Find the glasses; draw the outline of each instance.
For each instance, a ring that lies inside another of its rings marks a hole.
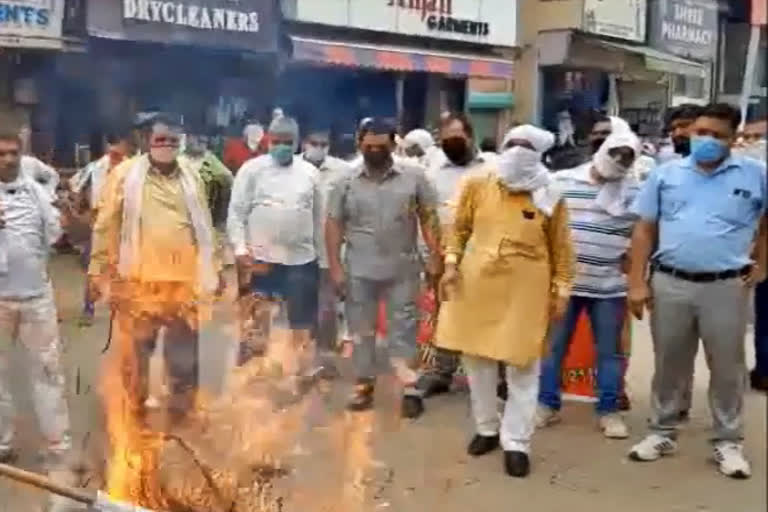
[[[6,157],[7,156],[16,157],[20,154],[19,150],[11,150],[1,151],[0,149],[0,158]]]

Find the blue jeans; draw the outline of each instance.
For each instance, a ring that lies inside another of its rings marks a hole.
[[[588,297],[572,296],[563,319],[557,324],[553,326],[550,337],[550,354],[542,362],[540,381],[539,403],[557,411],[561,408],[561,371],[563,359],[566,355],[581,312],[585,309],[589,316],[595,342],[597,355],[597,380],[598,400],[596,408],[597,414],[602,415],[616,412],[618,408],[617,402],[621,387],[623,358],[619,351],[621,337],[626,316],[626,297],[601,299]]]
[[[755,317],[754,326],[755,362],[754,372],[757,376],[764,377],[768,376],[768,281],[764,281],[756,287],[755,294],[754,313]]]

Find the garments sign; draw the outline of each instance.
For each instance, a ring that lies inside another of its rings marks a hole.
[[[196,45],[218,48],[259,51],[275,51],[277,46],[277,23],[273,0],[97,0],[88,2],[87,32],[94,36],[115,39]]]
[[[284,0],[284,13],[287,18],[297,21],[407,35],[456,40],[500,46],[517,46],[518,0]]]
[[[0,0],[0,47],[16,47],[62,49],[62,29],[63,7],[64,0]]]
[[[656,0],[651,11],[651,22],[650,45],[659,50],[683,57],[706,61],[715,59],[717,49],[718,17],[718,6],[716,0]]]
[[[646,38],[646,20],[647,4],[646,0],[584,0],[584,6],[583,29],[589,33],[632,41],[644,43]]]

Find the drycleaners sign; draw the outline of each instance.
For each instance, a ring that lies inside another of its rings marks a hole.
[[[718,8],[716,0],[658,0],[651,11],[651,45],[660,50],[684,57],[707,61],[715,58],[717,47]]]
[[[63,0],[14,0],[8,1],[0,0],[0,47],[17,47],[62,49],[62,30]]]
[[[277,29],[274,17],[273,0],[100,0],[88,2],[88,30],[90,34],[98,37],[177,44],[185,44],[242,50],[269,51],[276,49]]]

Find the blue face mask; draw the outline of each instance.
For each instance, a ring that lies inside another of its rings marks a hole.
[[[710,163],[718,161],[727,156],[728,146],[720,140],[710,136],[693,136],[691,139],[691,155],[697,163]]]
[[[291,163],[294,153],[292,145],[282,144],[273,144],[270,148],[270,154],[275,161],[280,165],[286,166]]]

